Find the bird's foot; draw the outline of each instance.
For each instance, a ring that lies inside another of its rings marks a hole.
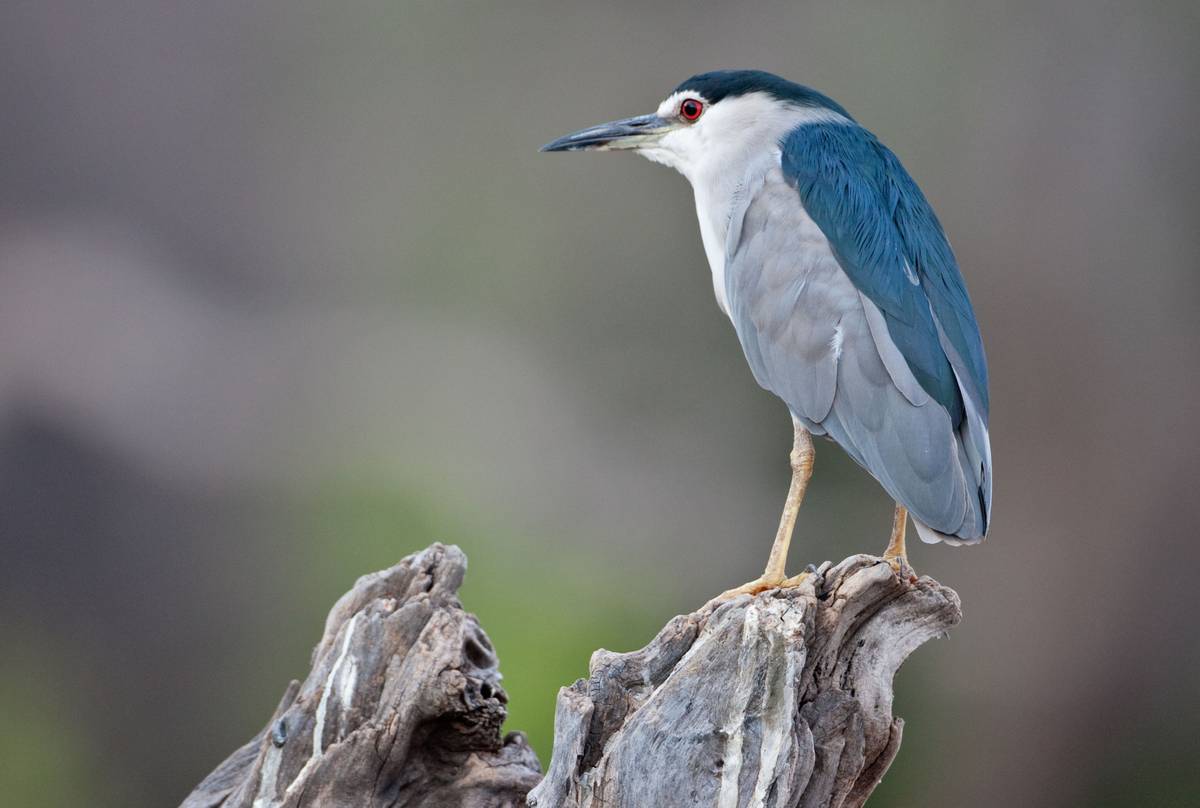
[[[881,559],[888,564],[900,580],[914,583],[919,579],[914,570],[907,560],[906,555],[885,553]]]
[[[746,594],[755,595],[768,590],[780,587],[788,580],[781,576],[777,578],[764,576],[760,576],[759,578],[734,588],[725,591],[712,600],[719,602],[727,600]]]
[[[787,589],[801,586],[816,571],[816,567],[810,563],[805,571],[795,576],[789,577],[764,575],[755,580],[726,591],[712,599],[709,603],[720,603],[745,594],[754,595],[773,589]]]

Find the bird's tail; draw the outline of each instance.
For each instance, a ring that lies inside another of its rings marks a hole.
[[[933,544],[943,542],[951,546],[974,545],[983,541],[985,535],[969,538],[945,534],[934,529],[923,523],[914,517],[913,521],[921,540],[926,543]]]

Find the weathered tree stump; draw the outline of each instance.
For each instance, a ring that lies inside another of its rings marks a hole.
[[[598,650],[591,659],[590,676],[559,691],[552,762],[541,784],[538,762],[520,733],[499,737],[506,700],[490,643],[473,616],[464,612],[455,595],[467,563],[458,548],[435,545],[388,570],[363,577],[333,608],[304,684],[292,683],[267,727],[208,776],[184,802],[184,808],[246,808],[376,806],[499,808],[527,804],[543,808],[665,808],[672,806],[849,808],[864,804],[899,750],[903,721],[892,716],[892,676],[910,652],[960,621],[958,595],[928,578],[904,581],[876,557],[854,556],[835,566],[825,563],[801,587],[742,597],[675,618],[643,650],[622,654]]]
[[[520,733],[500,736],[507,698],[500,684],[497,658],[487,637],[472,614],[466,613],[455,596],[465,574],[466,558],[458,548],[436,544],[386,570],[364,576],[334,605],[312,658],[312,669],[302,684],[292,682],[267,726],[208,776],[183,803],[183,808],[334,808],[398,806],[409,808],[517,808],[541,775],[538,760]]]
[[[542,808],[633,808],[637,806],[711,806],[722,808],[851,808],[865,803],[899,750],[903,721],[892,716],[892,682],[895,671],[913,650],[957,623],[962,618],[957,594],[926,577],[914,582],[901,579],[879,558],[859,555],[832,566],[827,562],[800,587],[737,598],[672,620],[645,649],[622,655],[600,650],[592,656],[589,678],[559,691],[553,757],[546,778],[531,792],[529,804]]]

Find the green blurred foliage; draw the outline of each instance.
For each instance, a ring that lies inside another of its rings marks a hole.
[[[102,763],[97,756],[97,741],[77,719],[78,706],[74,703],[81,695],[68,684],[76,677],[66,669],[68,662],[30,637],[0,631],[0,723],[6,731],[0,731],[0,769],[3,785],[2,801],[6,806],[125,805],[120,781],[105,777]]]

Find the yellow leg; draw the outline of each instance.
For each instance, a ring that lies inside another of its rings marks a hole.
[[[883,556],[898,574],[911,576],[913,572],[907,558],[905,541],[908,516],[907,508],[899,503],[896,503],[892,530],[888,546]]]
[[[798,423],[794,421],[794,443],[790,458],[792,477],[778,528],[763,575],[758,579],[723,593],[717,599],[725,599],[742,594],[752,594],[782,586],[795,586],[800,585],[807,572],[787,579],[785,573],[786,560],[796,518],[811,476],[815,454],[810,433]]]

